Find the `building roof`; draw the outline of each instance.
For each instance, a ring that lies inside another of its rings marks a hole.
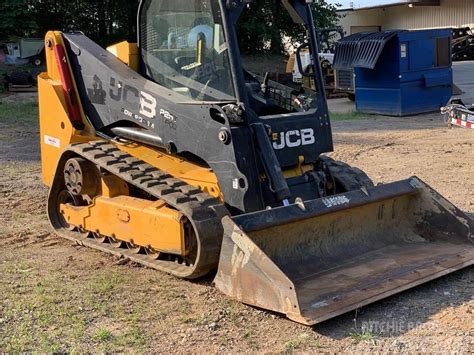
[[[361,10],[365,9],[391,6],[404,5],[409,5],[411,4],[415,6],[426,5],[439,5],[440,1],[438,0],[329,0],[328,2],[338,6],[339,11],[348,10]]]

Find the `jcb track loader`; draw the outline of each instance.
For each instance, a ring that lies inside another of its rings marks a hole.
[[[260,80],[242,68],[236,26],[242,11],[248,11],[249,0],[142,0],[138,16],[138,44],[122,43],[104,50],[80,33],[49,32],[46,36],[47,71],[39,79],[42,162],[44,181],[49,186],[48,213],[52,225],[58,234],[82,245],[108,252],[185,279],[195,279],[216,270],[215,285],[222,292],[245,303],[285,314],[292,320],[311,325],[470,265],[474,261],[473,221],[416,177],[376,187],[363,171],[322,155],[333,150],[331,130],[320,65],[312,65],[317,92],[295,91],[266,79]],[[293,21],[307,29],[307,42],[302,45],[313,53],[319,54],[310,0],[282,0]]]

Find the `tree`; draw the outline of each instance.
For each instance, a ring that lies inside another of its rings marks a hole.
[[[0,0],[0,38],[6,38],[12,36],[33,37],[43,37],[48,30],[72,31],[82,31],[93,40],[103,46],[109,45],[123,39],[136,40],[136,19],[139,0]],[[269,53],[278,54],[284,53],[283,39],[287,38],[296,39],[304,32],[303,28],[292,21],[283,5],[281,0],[258,0],[248,4],[248,8],[243,13],[238,26],[240,47],[243,54]],[[326,0],[315,0],[313,7],[314,15],[317,27],[322,28],[335,26],[338,19],[335,6],[328,4]]]
[[[283,54],[285,50],[283,43],[285,38],[296,40],[300,35],[304,33],[304,29],[300,26],[295,24],[284,7],[281,0],[260,0],[252,3],[248,4],[248,9],[244,10],[238,27],[239,37],[239,42],[242,53],[247,54],[257,54],[262,53]],[[313,13],[317,27],[322,28],[335,27],[338,21],[339,17],[336,11],[336,5],[328,4],[326,0],[315,0],[313,7]]]
[[[36,33],[37,27],[34,16],[30,10],[31,4],[31,0],[0,0],[0,39],[7,39],[16,36],[29,36]]]
[[[64,31],[81,31],[101,45],[105,46],[124,39],[134,40],[136,36],[136,16],[138,5],[138,1],[123,0],[70,0],[66,1],[50,0],[31,0],[33,3],[32,10],[35,14],[37,20],[38,32],[40,36],[44,36],[45,32],[52,29]]]

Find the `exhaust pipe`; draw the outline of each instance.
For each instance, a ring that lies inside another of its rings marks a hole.
[[[119,137],[138,142],[166,149],[166,145],[163,141],[162,138],[144,129],[128,127],[115,127],[111,129],[112,133]]]

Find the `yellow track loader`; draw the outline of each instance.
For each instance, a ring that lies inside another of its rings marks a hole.
[[[470,265],[474,261],[473,221],[416,177],[376,187],[361,170],[323,155],[333,150],[331,127],[320,66],[314,63],[311,73],[317,91],[295,90],[252,74],[242,67],[238,43],[237,23],[242,12],[252,5],[250,0],[142,0],[138,12],[138,40],[136,44],[123,42],[105,50],[80,33],[48,32],[45,39],[47,71],[38,77],[43,180],[49,186],[48,215],[52,225],[59,235],[80,244],[122,257],[185,279],[194,279],[216,271],[215,284],[220,291],[244,303],[281,313],[298,322],[311,325]],[[313,53],[319,54],[310,0],[282,0],[293,21],[307,31],[305,46]]]

